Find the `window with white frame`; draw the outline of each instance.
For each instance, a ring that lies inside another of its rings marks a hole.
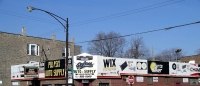
[[[62,56],[65,57],[66,57],[66,48],[64,46],[62,49]],[[68,56],[70,56],[70,48],[68,48]]]
[[[32,55],[39,56],[39,46],[36,44],[27,44],[27,53],[28,55]]]

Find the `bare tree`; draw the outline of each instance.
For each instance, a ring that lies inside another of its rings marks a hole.
[[[94,41],[88,43],[89,47],[87,48],[89,53],[97,55],[101,55],[111,57],[120,56],[121,58],[123,51],[123,47],[124,47],[126,42],[124,38],[120,37],[119,38],[120,34],[118,33],[116,33],[112,31],[107,34],[103,32],[99,32],[96,36],[94,40]]]
[[[155,60],[166,61],[174,61],[179,60],[182,56],[183,58],[184,54],[183,50],[175,48],[170,48],[172,49],[166,49],[162,51],[158,54],[155,56]]]
[[[132,38],[130,43],[130,47],[128,49],[125,53],[125,57],[128,58],[135,58],[136,59],[145,57],[149,57],[149,51],[146,47],[143,40],[143,37],[134,37],[136,38]]]

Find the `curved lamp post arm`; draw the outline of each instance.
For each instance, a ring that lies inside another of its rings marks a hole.
[[[68,31],[68,17],[66,20],[50,12],[40,9],[34,7],[28,6],[27,8],[29,11],[30,12],[33,10],[39,10],[44,12],[48,14],[58,21],[66,30],[66,63],[65,61],[66,65],[66,86],[68,86],[68,71],[67,73],[68,67],[68,54],[69,56],[68,51],[68,34],[69,36]],[[59,21],[58,17],[59,18],[64,21],[66,22],[66,26],[60,21]]]
[[[64,19],[59,16],[57,16],[57,15],[47,11],[40,9],[30,6],[29,6],[26,8],[30,11],[28,12],[32,12],[32,10],[39,10],[44,12],[48,14],[58,21],[62,26],[66,29],[68,26],[69,25],[65,26],[61,21],[59,21],[60,20],[55,17],[57,17],[61,19],[66,22],[68,22],[68,21]]]

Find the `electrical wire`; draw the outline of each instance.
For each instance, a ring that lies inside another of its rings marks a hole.
[[[164,30],[168,30],[176,28],[190,25],[195,24],[196,24],[200,23],[200,21],[196,21],[198,22],[194,22],[180,25],[170,27],[159,29],[153,30],[142,32],[137,33],[133,34],[131,34],[120,36],[108,38],[103,39],[91,40],[89,41],[77,42],[80,43],[93,42],[98,41],[111,39],[118,38],[126,37],[129,36],[143,34],[153,32]],[[76,42],[76,44],[77,44],[77,43]]]
[[[84,25],[85,24],[97,22],[107,20],[119,17],[126,16],[131,14],[138,13],[154,9],[170,5],[184,1],[185,0],[181,0],[174,2],[170,2],[174,0],[169,0],[167,1],[155,4],[148,6],[144,6],[146,7],[139,8],[129,11],[124,12],[111,15],[103,17],[98,18],[85,21],[72,24],[71,23],[72,28],[74,26]]]
[[[173,4],[178,3],[183,1],[185,0],[181,0],[173,2],[172,1],[174,0],[170,0],[163,2],[154,4],[152,5],[147,6],[139,8],[129,11],[124,12],[111,15],[107,16],[94,19],[89,20],[76,23],[72,24],[70,24],[70,27],[83,25],[85,24],[97,22],[101,21],[105,21],[106,20],[115,18],[125,16],[132,14],[141,12],[150,10],[162,7]],[[43,22],[54,24],[58,25],[57,24],[59,23],[51,22],[49,20],[43,19],[36,17],[29,16],[22,14],[12,12],[0,9],[0,11],[4,11],[5,12],[0,12],[1,13],[9,15],[18,17],[23,18],[34,20],[38,21]],[[50,34],[52,32],[57,32],[61,30],[60,28],[57,28],[53,30],[43,34],[41,35],[43,36],[47,34]],[[58,29],[60,30],[57,30]]]
[[[184,1],[185,0],[181,0],[174,2],[170,2],[174,0],[170,0],[163,2],[159,3],[144,7],[135,9],[133,10],[120,13],[107,16],[98,18],[85,21],[72,24],[70,24],[70,27],[78,26],[91,23],[103,21],[119,17],[126,16],[131,14],[138,13],[154,9],[170,5]],[[53,32],[57,32],[60,30],[56,31],[56,30],[57,29],[53,30]],[[171,3],[168,3],[169,2]],[[160,6],[157,6],[158,5]]]

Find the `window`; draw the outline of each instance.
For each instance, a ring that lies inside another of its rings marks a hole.
[[[153,77],[147,77],[147,84],[153,84]]]
[[[66,53],[65,55],[66,51],[66,48],[63,47],[62,50],[62,56],[65,57],[66,57]],[[70,48],[68,48],[68,56],[70,56]]]
[[[169,77],[165,77],[164,80],[165,80],[165,84],[168,85],[170,83],[169,80],[170,78]]]
[[[39,46],[36,44],[27,44],[27,53],[28,55],[32,55],[39,56]]]
[[[109,86],[109,83],[99,83],[99,86]]]
[[[199,81],[198,83],[198,78],[190,78],[190,85],[198,85]]]

